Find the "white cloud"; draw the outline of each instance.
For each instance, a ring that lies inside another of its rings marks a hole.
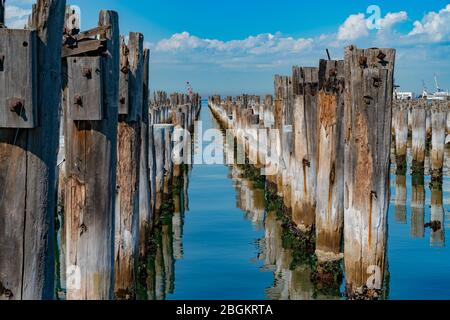
[[[10,28],[22,28],[26,25],[28,21],[28,16],[32,13],[30,8],[33,1],[23,0],[17,1],[12,1],[6,2],[5,13],[5,20],[6,25]],[[26,4],[27,8],[21,6]]]
[[[240,40],[223,41],[215,39],[202,39],[187,32],[173,34],[169,39],[164,39],[157,43],[155,47],[156,52],[174,52],[195,50],[204,51],[212,51],[223,54],[242,53],[253,55],[262,55],[271,53],[290,52],[300,52],[312,46],[314,40],[302,38],[284,37],[279,33],[275,34],[261,34],[254,36],[250,36],[246,39]]]
[[[339,28],[337,36],[337,40],[355,40],[362,37],[366,36],[369,34],[365,17],[363,13],[354,14],[349,16],[345,21]]]
[[[447,6],[438,12],[430,12],[420,21],[415,21],[413,30],[408,34],[411,37],[418,37],[423,40],[435,42],[450,40],[450,3]]]
[[[379,21],[381,29],[391,28],[393,26],[398,23],[406,21],[408,19],[408,15],[405,11],[401,11],[399,12],[393,13],[389,12],[386,16]]]

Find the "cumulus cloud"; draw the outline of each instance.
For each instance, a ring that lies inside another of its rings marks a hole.
[[[379,21],[381,29],[381,30],[393,27],[394,25],[407,20],[408,18],[408,14],[404,11],[399,11],[401,12],[390,13],[392,12],[387,13],[386,16]]]
[[[415,21],[413,30],[408,34],[411,37],[418,37],[423,40],[427,40],[431,42],[447,41],[450,40],[450,3],[447,6],[438,12],[430,12],[420,21]]]
[[[5,13],[5,20],[6,25],[10,28],[22,28],[26,25],[28,21],[28,17],[31,13],[31,4],[35,2],[31,0],[13,0],[6,2]]]
[[[355,40],[362,37],[367,36],[369,33],[367,26],[365,15],[361,13],[357,13],[359,14],[354,14],[349,16],[345,21],[339,28],[337,36],[337,40]]]
[[[157,43],[155,47],[155,51],[160,52],[174,52],[194,50],[213,51],[220,53],[245,53],[253,55],[261,55],[270,53],[289,52],[299,52],[312,46],[313,40],[311,39],[300,38],[296,39],[292,37],[283,37],[280,33],[274,34],[261,34],[254,36],[250,36],[246,39],[240,40],[223,41],[215,39],[202,39],[196,36],[191,35],[187,31],[180,33],[173,34],[169,39],[164,39]]]

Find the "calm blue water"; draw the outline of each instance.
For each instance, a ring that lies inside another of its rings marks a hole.
[[[245,219],[244,212],[236,207],[236,191],[232,180],[228,178],[229,168],[222,165],[195,165],[189,178],[189,211],[185,213],[183,235],[183,259],[175,262],[175,289],[174,294],[168,296],[169,299],[265,299],[265,289],[270,286],[273,281],[272,273],[260,271],[264,263],[255,259],[258,254],[258,247],[255,242],[264,236],[264,231],[254,228],[251,221]],[[218,126],[205,103],[200,114],[203,122],[203,130]]]
[[[281,241],[281,227],[272,213],[261,213],[259,207],[254,211],[251,207],[255,201],[260,201],[261,195],[252,191],[247,181],[237,178],[235,169],[220,165],[194,165],[189,180],[189,209],[185,214],[183,232],[183,257],[175,262],[175,282],[173,294],[168,294],[167,299],[327,299],[336,297],[315,295],[312,285],[309,279],[311,270],[304,266],[290,271],[291,252],[282,248]],[[423,230],[420,217],[413,223],[411,210],[412,184],[410,175],[406,179],[406,201],[394,202],[397,196],[395,175],[393,175],[391,189],[392,199],[389,214],[388,258],[390,279],[389,284],[389,299],[450,299],[450,248],[443,242],[443,236],[449,233],[450,187],[449,178],[444,178],[443,199],[444,233],[435,234],[432,242],[430,228]],[[204,130],[218,126],[204,102],[201,115]],[[431,192],[428,185],[429,179],[425,178],[425,194],[426,192],[424,223],[431,222],[430,209]],[[422,227],[423,237],[419,234]]]

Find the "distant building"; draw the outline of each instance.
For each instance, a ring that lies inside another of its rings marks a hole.
[[[401,100],[411,100],[415,99],[415,94],[412,92],[405,92],[395,91],[395,95],[396,99]]]

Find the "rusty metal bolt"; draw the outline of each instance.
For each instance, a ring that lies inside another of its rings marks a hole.
[[[79,228],[80,228],[80,236],[84,234],[87,230],[87,226],[83,223],[82,223]]]
[[[76,95],[74,98],[74,104],[80,106],[82,106],[82,97],[80,95]]]
[[[364,96],[364,100],[365,104],[369,105],[373,99],[372,97],[368,96]]]
[[[360,56],[359,59],[359,65],[364,68],[367,67],[367,57],[363,56]]]
[[[329,71],[329,76],[331,77],[335,77],[337,74],[337,70],[335,68],[331,68]]]
[[[374,77],[373,80],[373,86],[377,88],[381,85],[381,79],[377,77]]]
[[[16,100],[12,100],[10,106],[10,111],[15,113],[20,114],[23,107],[23,102],[21,100],[15,99]]]
[[[84,77],[88,79],[91,79],[92,77],[92,69],[90,68],[86,68],[88,67],[84,68],[83,69],[82,73],[83,77]]]
[[[384,61],[385,57],[386,59],[386,54],[384,54],[381,50],[377,56],[378,59],[382,61]]]
[[[303,167],[310,167],[311,165],[310,161],[306,159],[303,159]]]

